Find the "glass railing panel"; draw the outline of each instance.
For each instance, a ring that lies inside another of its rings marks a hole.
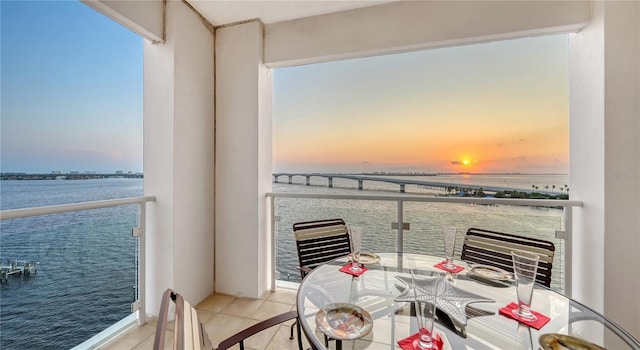
[[[300,273],[296,268],[298,264],[297,252],[292,227],[294,223],[299,222],[335,218],[341,218],[350,225],[361,226],[363,230],[362,247],[363,251],[395,251],[397,231],[391,229],[391,222],[396,221],[397,207],[396,202],[376,201],[301,198],[276,198],[275,202],[278,219],[276,227],[276,279],[285,281],[300,282]]]
[[[4,268],[8,261],[18,260],[38,263],[36,272],[30,276],[10,274],[0,287],[2,308],[0,349],[33,349],[40,348],[67,349],[79,344],[131,314],[131,304],[136,297],[137,238],[132,236],[131,229],[137,225],[138,204],[116,207],[6,220],[2,221],[0,256]]]
[[[410,231],[404,231],[404,251],[414,253],[424,253],[432,255],[444,255],[444,248],[442,234],[442,228],[446,226],[456,226],[458,230],[457,234],[455,259],[460,259],[462,244],[467,230],[471,227],[542,239],[553,242],[556,249],[554,257],[551,288],[558,291],[562,291],[564,278],[563,273],[565,243],[563,239],[556,239],[555,232],[563,229],[563,209],[536,206],[490,205],[446,203],[428,203],[404,202],[404,221],[410,223]]]

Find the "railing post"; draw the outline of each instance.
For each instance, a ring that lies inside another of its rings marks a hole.
[[[573,253],[572,230],[572,217],[573,207],[564,207],[563,209],[565,229],[565,250],[564,254],[565,258],[564,267],[564,292],[566,296],[572,297],[572,263]]]
[[[398,222],[397,233],[397,250],[398,252],[402,252],[404,251],[403,246],[403,229],[404,225],[403,210],[403,205],[404,201],[402,200],[398,200],[397,203],[397,218]]]
[[[277,211],[275,205],[275,196],[271,196],[270,199],[271,226],[271,291],[274,292],[276,288],[276,254],[277,250],[276,244],[277,234]]]
[[[144,325],[146,322],[146,315],[145,296],[146,290],[145,286],[146,274],[146,202],[138,203],[139,207],[139,222],[138,226],[140,230],[140,234],[138,238],[139,259],[138,264],[139,287],[138,296],[139,305],[138,314],[138,325]]]

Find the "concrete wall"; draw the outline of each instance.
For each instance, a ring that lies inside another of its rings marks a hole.
[[[156,195],[157,201],[149,205],[147,225],[147,312],[156,314],[162,291],[170,287],[180,291],[192,304],[197,304],[214,291],[213,255],[214,247],[214,79],[214,36],[195,13],[181,2],[173,1],[167,4],[167,39],[165,44],[153,44],[145,41],[144,54],[144,193]]]
[[[216,135],[217,139],[216,168],[216,292],[255,298],[260,296],[269,286],[270,246],[265,194],[271,190],[271,129],[271,75],[262,62],[263,44],[263,27],[260,21],[247,23],[216,29]]]

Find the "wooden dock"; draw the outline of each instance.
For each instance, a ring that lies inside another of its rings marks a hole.
[[[32,262],[17,260],[12,261],[10,260],[6,260],[6,263],[0,263],[0,283],[8,283],[8,277],[12,275],[21,275],[27,277],[37,273],[39,262]]]

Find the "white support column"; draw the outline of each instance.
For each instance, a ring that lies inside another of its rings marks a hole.
[[[593,2],[592,14],[593,19],[589,26],[570,38],[570,150],[580,150],[570,154],[570,194],[584,202],[584,207],[575,211],[573,231],[573,297],[602,312],[636,337],[640,337],[640,274],[635,267],[640,266],[640,222],[638,215],[640,198],[640,3],[619,1]]]
[[[147,293],[147,312],[157,314],[162,292],[169,287],[176,289],[195,305],[213,292],[214,248],[214,93],[213,67],[214,41],[213,35],[196,14],[180,1],[168,1],[167,6],[167,39],[165,44],[155,44],[144,42],[144,193],[156,196],[156,201],[148,205],[147,220]]]
[[[257,298],[270,287],[271,238],[268,232],[269,222],[265,194],[271,190],[272,159],[271,136],[272,132],[271,119],[271,72],[263,65],[263,24],[256,21],[216,29],[216,135],[217,139],[216,164],[216,292],[245,297]]]
[[[604,233],[605,241],[604,249],[605,267],[604,283],[605,289],[604,312],[624,328],[640,339],[640,273],[637,268],[632,270],[624,270],[624,266],[640,267],[640,222],[638,218],[640,211],[640,44],[640,1],[604,1],[605,88],[604,121],[604,145],[605,229]],[[611,286],[625,286],[622,288],[611,288]]]

